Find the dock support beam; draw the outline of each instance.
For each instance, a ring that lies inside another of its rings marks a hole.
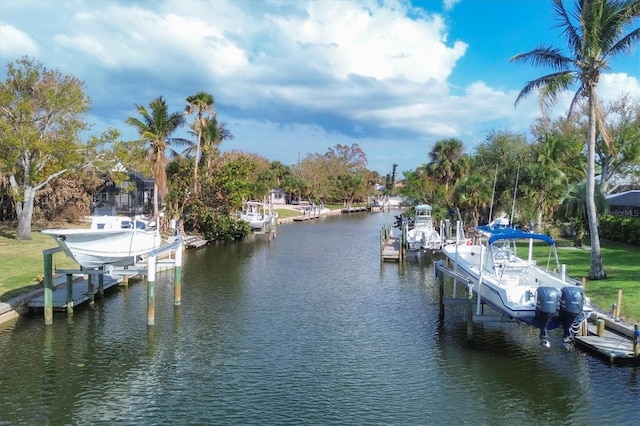
[[[98,294],[101,299],[105,298],[104,297],[104,273],[103,275],[104,269],[105,268],[101,267],[99,268],[100,272],[98,276]]]
[[[183,245],[181,244],[176,248],[175,257],[174,280],[174,305],[177,306],[181,305],[181,297],[182,275],[182,257]]]
[[[466,311],[467,317],[467,338],[472,340],[473,336],[473,313],[474,309],[473,296],[473,285],[469,283],[466,287],[467,295],[467,307]]]
[[[53,321],[53,253],[49,250],[43,250],[44,262],[44,313],[45,325],[51,325]]]
[[[155,292],[156,258],[155,256],[148,256],[147,285],[147,323],[149,327],[155,325]]]
[[[442,260],[434,262],[435,268],[436,277],[438,282],[438,287],[439,291],[438,295],[439,305],[439,321],[443,321],[445,315],[444,298],[444,275],[438,268],[438,266],[443,264]]]
[[[87,283],[88,287],[87,291],[89,299],[89,305],[92,307],[96,306],[95,305],[95,293],[94,280],[94,276],[92,273],[88,273],[87,278]]]
[[[66,310],[69,314],[73,313],[73,305],[74,307],[73,298],[73,275],[71,274],[66,274]]]

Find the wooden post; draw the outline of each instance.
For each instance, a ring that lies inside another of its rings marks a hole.
[[[615,320],[618,321],[621,313],[622,295],[622,289],[619,289],[618,291],[617,298],[617,302],[615,316]]]
[[[443,321],[445,313],[444,298],[444,273],[440,269],[443,265],[443,261],[434,262],[436,277],[438,282],[439,294],[438,292],[439,308],[439,321]]]
[[[147,275],[148,279],[147,286],[147,323],[149,327],[155,325],[155,286],[156,264],[156,256],[148,256],[148,268]]]
[[[99,269],[100,273],[98,275],[98,294],[101,299],[104,298],[104,269],[105,268],[101,267]]]
[[[640,324],[636,323],[635,325],[634,323],[634,343],[633,345],[634,357],[638,358],[640,355]]]
[[[467,338],[472,340],[473,334],[473,313],[474,309],[473,298],[473,284],[468,282],[467,287]]]
[[[66,274],[66,295],[67,293],[66,302],[66,310],[68,314],[72,314],[73,312],[74,305],[73,296],[73,275],[71,274]]]
[[[597,336],[600,337],[604,336],[605,328],[605,323],[604,319],[600,318],[598,318],[596,322],[597,324]]]
[[[90,306],[94,306],[95,304],[95,294],[93,278],[93,274],[89,273],[87,276],[88,288],[87,293],[89,298],[89,302]]]
[[[53,320],[53,254],[47,250],[43,250],[44,262],[44,313],[45,325],[51,325]]]
[[[181,305],[181,294],[182,276],[181,271],[183,243],[180,243],[177,248],[175,252],[174,282],[174,305],[177,306]]]
[[[124,287],[126,287],[128,286],[129,276],[128,274],[124,274],[123,277],[123,279],[121,283]],[[127,268],[128,270],[128,266],[124,266],[125,271]]]

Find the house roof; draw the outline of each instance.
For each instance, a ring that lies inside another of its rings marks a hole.
[[[625,192],[614,194],[607,195],[605,198],[608,204],[617,206],[636,207],[640,207],[640,190],[631,190]]]

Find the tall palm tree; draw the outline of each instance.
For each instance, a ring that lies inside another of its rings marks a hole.
[[[187,104],[183,112],[187,115],[196,112],[196,117],[194,125],[194,129],[197,133],[196,154],[194,162],[194,170],[193,191],[196,195],[198,191],[198,164],[200,160],[200,155],[202,131],[206,124],[206,120],[205,113],[207,116],[215,114],[213,111],[214,99],[211,94],[204,92],[199,92],[196,94],[186,98]]]
[[[640,14],[640,2],[636,0],[576,0],[576,11],[570,15],[565,8],[562,0],[554,0],[554,11],[558,19],[557,27],[561,28],[567,40],[569,52],[567,56],[558,48],[543,45],[528,52],[515,55],[510,61],[529,63],[538,67],[549,67],[555,71],[527,83],[515,100],[516,105],[523,99],[534,91],[539,91],[541,107],[545,111],[556,104],[559,95],[577,84],[578,86],[569,108],[569,116],[582,99],[586,99],[588,110],[587,153],[587,209],[591,242],[591,258],[590,279],[602,279],[607,277],[602,262],[596,208],[594,199],[595,189],[595,162],[596,126],[598,126],[606,141],[610,141],[606,131],[596,90],[601,72],[609,68],[609,60],[628,52],[640,38],[640,29],[636,28],[624,35]]]
[[[210,117],[205,119],[205,123],[201,130],[203,159],[207,170],[209,172],[213,165],[213,159],[217,157],[219,153],[219,146],[223,141],[235,139],[233,135],[226,127],[226,123],[218,123],[216,117]]]
[[[171,143],[174,142],[180,143],[185,141],[181,139],[171,138],[171,135],[180,127],[184,125],[185,121],[184,116],[178,112],[169,113],[167,104],[162,96],[149,102],[149,111],[145,106],[136,105],[137,111],[141,118],[132,117],[126,118],[126,123],[136,128],[140,136],[141,140],[146,141],[150,144],[148,153],[152,166],[154,181],[154,215],[157,215],[159,211],[159,202],[158,197],[164,199],[167,193],[166,170],[166,158],[165,154]]]
[[[454,184],[461,176],[466,164],[464,153],[464,144],[459,140],[451,137],[451,139],[438,140],[428,155],[431,162],[429,166],[430,171],[444,184],[447,197],[449,197],[449,192],[450,186]]]

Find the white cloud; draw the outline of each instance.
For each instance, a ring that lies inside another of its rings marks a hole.
[[[14,26],[2,23],[0,26],[0,53],[2,57],[6,59],[11,58],[18,58],[24,55],[35,56],[39,54],[38,44],[29,36]]]
[[[460,2],[460,0],[443,0],[444,9],[447,11],[452,10],[456,4]],[[475,0],[470,0],[473,1]]]
[[[84,80],[93,100],[96,128],[107,124],[128,133],[124,120],[135,113],[134,103],[145,104],[163,94],[173,110],[182,110],[186,96],[204,89],[214,95],[219,117],[236,137],[227,148],[240,148],[289,163],[297,162],[297,155],[324,151],[338,143],[358,143],[369,155],[372,169],[396,162],[406,169],[416,167],[416,153],[426,153],[437,139],[455,136],[467,143],[484,138],[489,130],[507,127],[515,131],[526,131],[534,118],[540,115],[535,94],[514,107],[513,103],[521,87],[493,87],[484,81],[481,66],[472,81],[464,81],[454,71],[474,40],[449,40],[449,23],[442,15],[412,8],[406,1],[332,1],[244,2],[219,0],[215,1],[101,2],[38,2],[22,7],[23,2],[12,2],[0,30],[3,60],[7,52],[31,53],[48,67],[57,67]],[[602,74],[598,91],[604,100],[623,90],[639,92],[639,77],[626,74]],[[566,112],[569,99],[562,99],[557,108],[558,114]],[[455,6],[457,1],[444,1],[445,11]]]
[[[624,73],[612,73],[602,74],[597,87],[598,95],[604,100],[613,100],[619,97],[623,93],[628,93],[633,96],[640,97],[640,80],[637,78],[640,77],[640,62],[638,65],[638,76],[634,77],[628,75]]]

